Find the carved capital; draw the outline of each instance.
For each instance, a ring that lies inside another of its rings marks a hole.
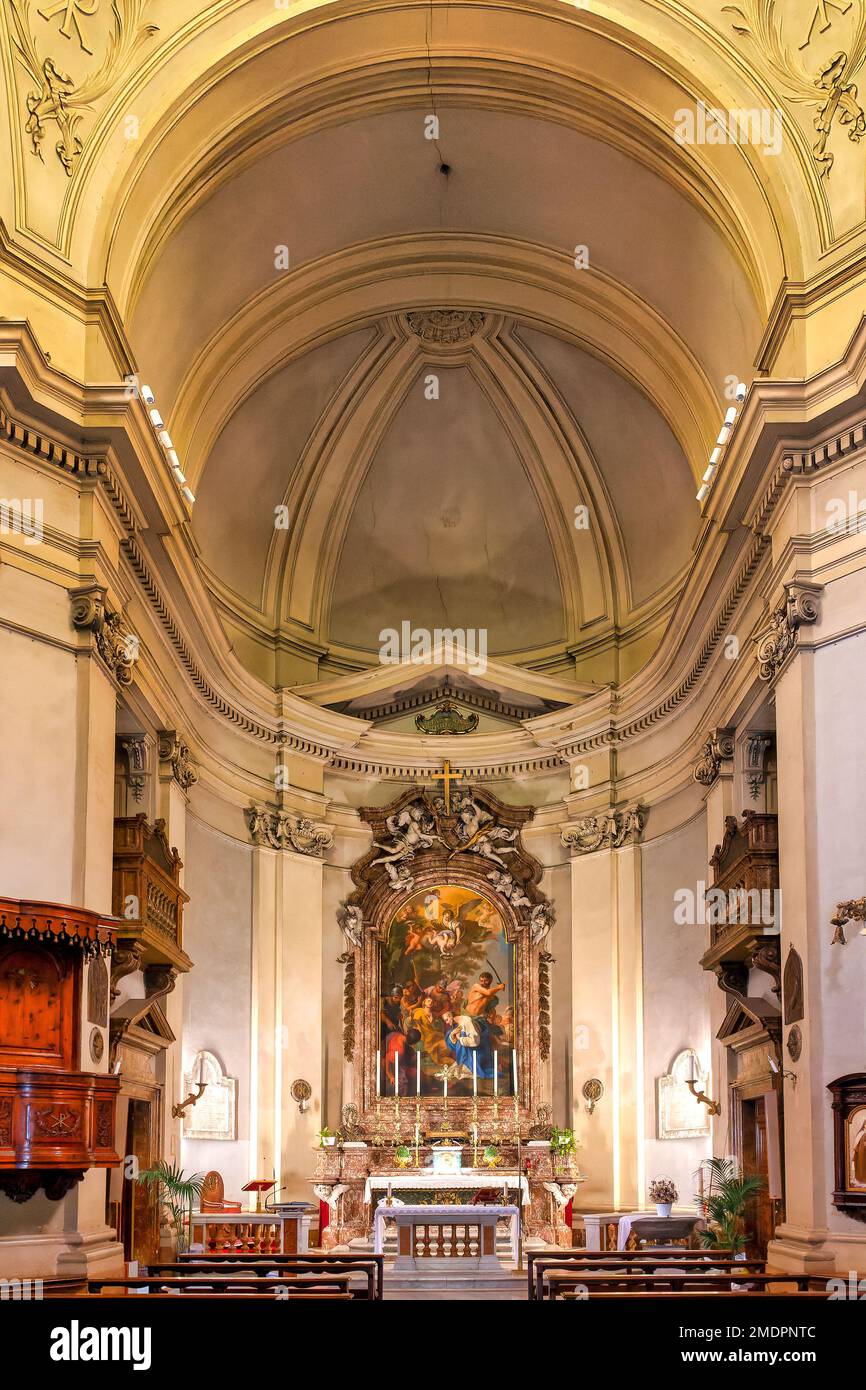
[[[150,743],[144,735],[133,735],[120,741],[120,745],[127,762],[127,783],[131,797],[136,802],[141,802],[150,770]]]
[[[723,763],[733,763],[735,731],[733,728],[724,727],[715,729],[710,732],[702,749],[701,757],[694,769],[694,780],[709,788],[722,771]]]
[[[90,631],[97,654],[120,685],[131,685],[133,667],[139,656],[140,644],[138,636],[133,632],[120,613],[111,606],[107,599],[106,590],[100,586],[89,587],[70,591],[72,624],[78,631]]]
[[[197,782],[199,775],[188,746],[176,730],[160,730],[158,737],[158,755],[162,772],[172,777],[184,791]]]
[[[606,812],[581,818],[562,827],[561,832],[562,844],[579,854],[588,853],[601,849],[613,849],[640,842],[647,816],[647,808],[637,805],[621,810],[610,809]]]
[[[799,628],[817,623],[819,615],[819,601],[823,586],[793,582],[785,585],[785,601],[771,614],[767,628],[757,641],[757,654],[760,678],[768,683],[774,681],[797,644]]]
[[[333,842],[333,831],[331,827],[313,822],[307,818],[300,818],[288,812],[251,805],[246,812],[251,838],[254,844],[277,849],[286,849],[314,857],[321,857]]]

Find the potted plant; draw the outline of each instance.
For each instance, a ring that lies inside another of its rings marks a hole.
[[[328,1126],[323,1126],[318,1133],[319,1147],[328,1147],[336,1145],[337,1135],[331,1131]]]
[[[655,1203],[657,1214],[661,1217],[670,1217],[673,1204],[678,1200],[678,1192],[674,1183],[670,1178],[664,1177],[653,1178],[649,1186],[649,1199]]]
[[[551,1130],[550,1141],[550,1149],[554,1164],[555,1173],[561,1173],[570,1166],[571,1158],[576,1146],[576,1142],[572,1130],[568,1128],[560,1129],[554,1126]]]
[[[204,1174],[198,1174],[188,1177],[178,1165],[161,1160],[152,1167],[139,1173],[135,1181],[143,1185],[157,1188],[160,1204],[167,1215],[175,1237],[177,1253],[182,1253],[189,1246],[189,1225],[194,1204],[200,1197],[204,1180]]]
[[[749,1208],[765,1185],[763,1177],[755,1175],[740,1175],[736,1159],[714,1157],[706,1161],[709,1182],[703,1193],[695,1196],[708,1224],[706,1228],[698,1232],[699,1240],[704,1247],[730,1249],[736,1254],[742,1252],[746,1244],[746,1236],[742,1226]]]
[[[398,1167],[406,1169],[410,1164],[412,1159],[412,1153],[409,1147],[401,1144],[396,1147],[395,1152],[395,1161]]]
[[[497,1145],[489,1144],[484,1148],[483,1155],[483,1161],[491,1169],[496,1167],[499,1162],[499,1153]]]

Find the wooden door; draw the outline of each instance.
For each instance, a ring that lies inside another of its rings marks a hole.
[[[772,1203],[769,1196],[769,1170],[766,1102],[762,1095],[742,1102],[742,1164],[744,1174],[761,1176],[765,1186],[752,1205],[746,1223],[749,1252],[763,1257],[766,1253],[767,1245],[773,1234],[773,1216]]]

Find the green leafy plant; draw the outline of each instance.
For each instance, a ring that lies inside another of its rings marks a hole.
[[[178,1165],[161,1160],[152,1167],[139,1173],[135,1181],[145,1186],[156,1187],[161,1206],[167,1214],[175,1235],[177,1251],[181,1253],[189,1245],[189,1230],[191,1214],[195,1203],[200,1197],[204,1181],[204,1174],[198,1174],[188,1177]]]
[[[556,1154],[563,1156],[572,1153],[575,1148],[575,1138],[571,1128],[561,1129],[553,1127],[551,1131],[550,1141],[551,1151]]]
[[[764,1178],[756,1175],[740,1175],[735,1159],[714,1157],[707,1160],[706,1166],[709,1176],[709,1184],[703,1194],[696,1194],[696,1199],[708,1223],[707,1228],[697,1233],[703,1247],[730,1249],[737,1253],[745,1247],[747,1240],[742,1226],[750,1207],[765,1186]]]
[[[318,1133],[319,1147],[325,1147],[325,1141],[329,1139],[335,1139],[336,1135],[332,1132],[328,1126],[323,1126]]]
[[[491,1168],[497,1166],[499,1162],[499,1151],[497,1145],[489,1144],[484,1148],[483,1157],[485,1164]]]

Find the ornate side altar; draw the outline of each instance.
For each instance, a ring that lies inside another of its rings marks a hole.
[[[554,922],[553,907],[539,888],[543,868],[524,846],[521,833],[534,809],[505,805],[482,787],[450,787],[461,775],[445,764],[443,793],[412,787],[388,806],[360,809],[373,834],[370,850],[351,868],[355,888],[337,914],[344,936],[344,1048],[342,1142],[319,1149],[314,1191],[331,1208],[327,1244],[370,1239],[377,1194],[398,1186],[416,1204],[457,1205],[485,1189],[504,1205],[519,1192],[523,1236],[530,1242],[572,1244],[564,1212],[580,1178],[574,1159],[552,1154],[550,991],[551,954],[546,945]]]

